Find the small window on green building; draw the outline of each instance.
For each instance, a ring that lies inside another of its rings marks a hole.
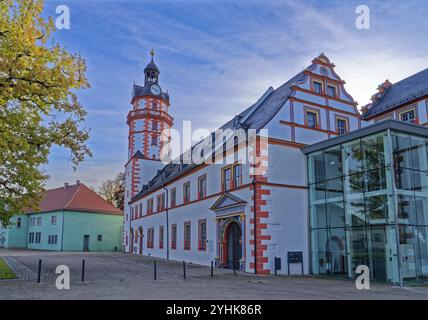
[[[51,216],[51,225],[56,225],[57,219],[56,218],[58,217],[54,216]]]
[[[102,241],[102,235],[98,235],[97,237],[97,241]]]

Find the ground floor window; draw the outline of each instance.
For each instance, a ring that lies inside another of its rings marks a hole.
[[[147,248],[153,248],[154,244],[154,228],[148,228],[147,231]]]
[[[41,232],[36,232],[35,235],[35,243],[38,244],[41,242]]]
[[[163,249],[163,245],[164,241],[163,243],[164,233],[164,228],[165,227],[161,226],[159,228],[159,248],[162,249]]]
[[[207,224],[206,219],[202,219],[204,220],[199,220],[198,227],[198,249],[202,251],[205,251],[206,249],[206,242],[207,238],[206,233],[207,230],[206,229]]]
[[[191,222],[189,221],[184,223],[184,249],[186,250],[190,250],[191,248]]]
[[[102,241],[102,235],[98,235],[97,237],[97,241]]]
[[[32,244],[34,243],[34,234],[35,233],[31,232],[29,234],[29,243]]]
[[[58,236],[56,235],[49,235],[48,238],[48,244],[57,244],[58,238]]]
[[[178,225],[174,224],[172,225],[171,226],[171,249],[176,249],[177,241],[177,226]]]

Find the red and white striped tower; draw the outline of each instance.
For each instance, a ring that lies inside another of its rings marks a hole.
[[[169,109],[170,105],[168,92],[163,92],[159,84],[159,77],[160,71],[154,62],[154,51],[151,49],[151,60],[144,70],[145,81],[143,87],[134,83],[133,88],[131,101],[132,109],[128,114],[127,119],[127,123],[129,127],[128,146],[128,160],[125,166],[126,183],[125,188],[125,224],[128,228],[124,230],[125,237],[124,244],[127,252],[132,237],[129,226],[131,220],[139,217],[143,214],[129,208],[128,203],[155,174],[163,165],[160,160],[160,156],[163,142],[169,139],[170,135],[169,130],[173,124],[173,119],[169,114]],[[161,139],[161,134],[166,135],[165,139]]]

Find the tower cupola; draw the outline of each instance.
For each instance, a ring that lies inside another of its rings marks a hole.
[[[148,85],[156,83],[157,85],[160,72],[159,68],[158,68],[154,62],[154,55],[155,53],[153,49],[150,51],[151,59],[151,60],[149,64],[148,63],[144,70],[145,78],[145,85]]]

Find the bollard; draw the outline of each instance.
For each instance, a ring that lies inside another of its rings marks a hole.
[[[233,270],[234,276],[237,276],[234,262],[233,264]]]
[[[211,278],[213,278],[213,261],[211,261]]]
[[[41,273],[42,261],[43,260],[39,259],[38,266],[38,270],[37,283],[40,283],[41,281]]]
[[[186,278],[186,268],[185,261],[183,261],[183,276],[185,280]]]
[[[85,278],[85,259],[82,259],[82,269],[81,278],[81,282],[84,282]]]
[[[156,261],[154,261],[154,280],[157,280],[157,268]]]

